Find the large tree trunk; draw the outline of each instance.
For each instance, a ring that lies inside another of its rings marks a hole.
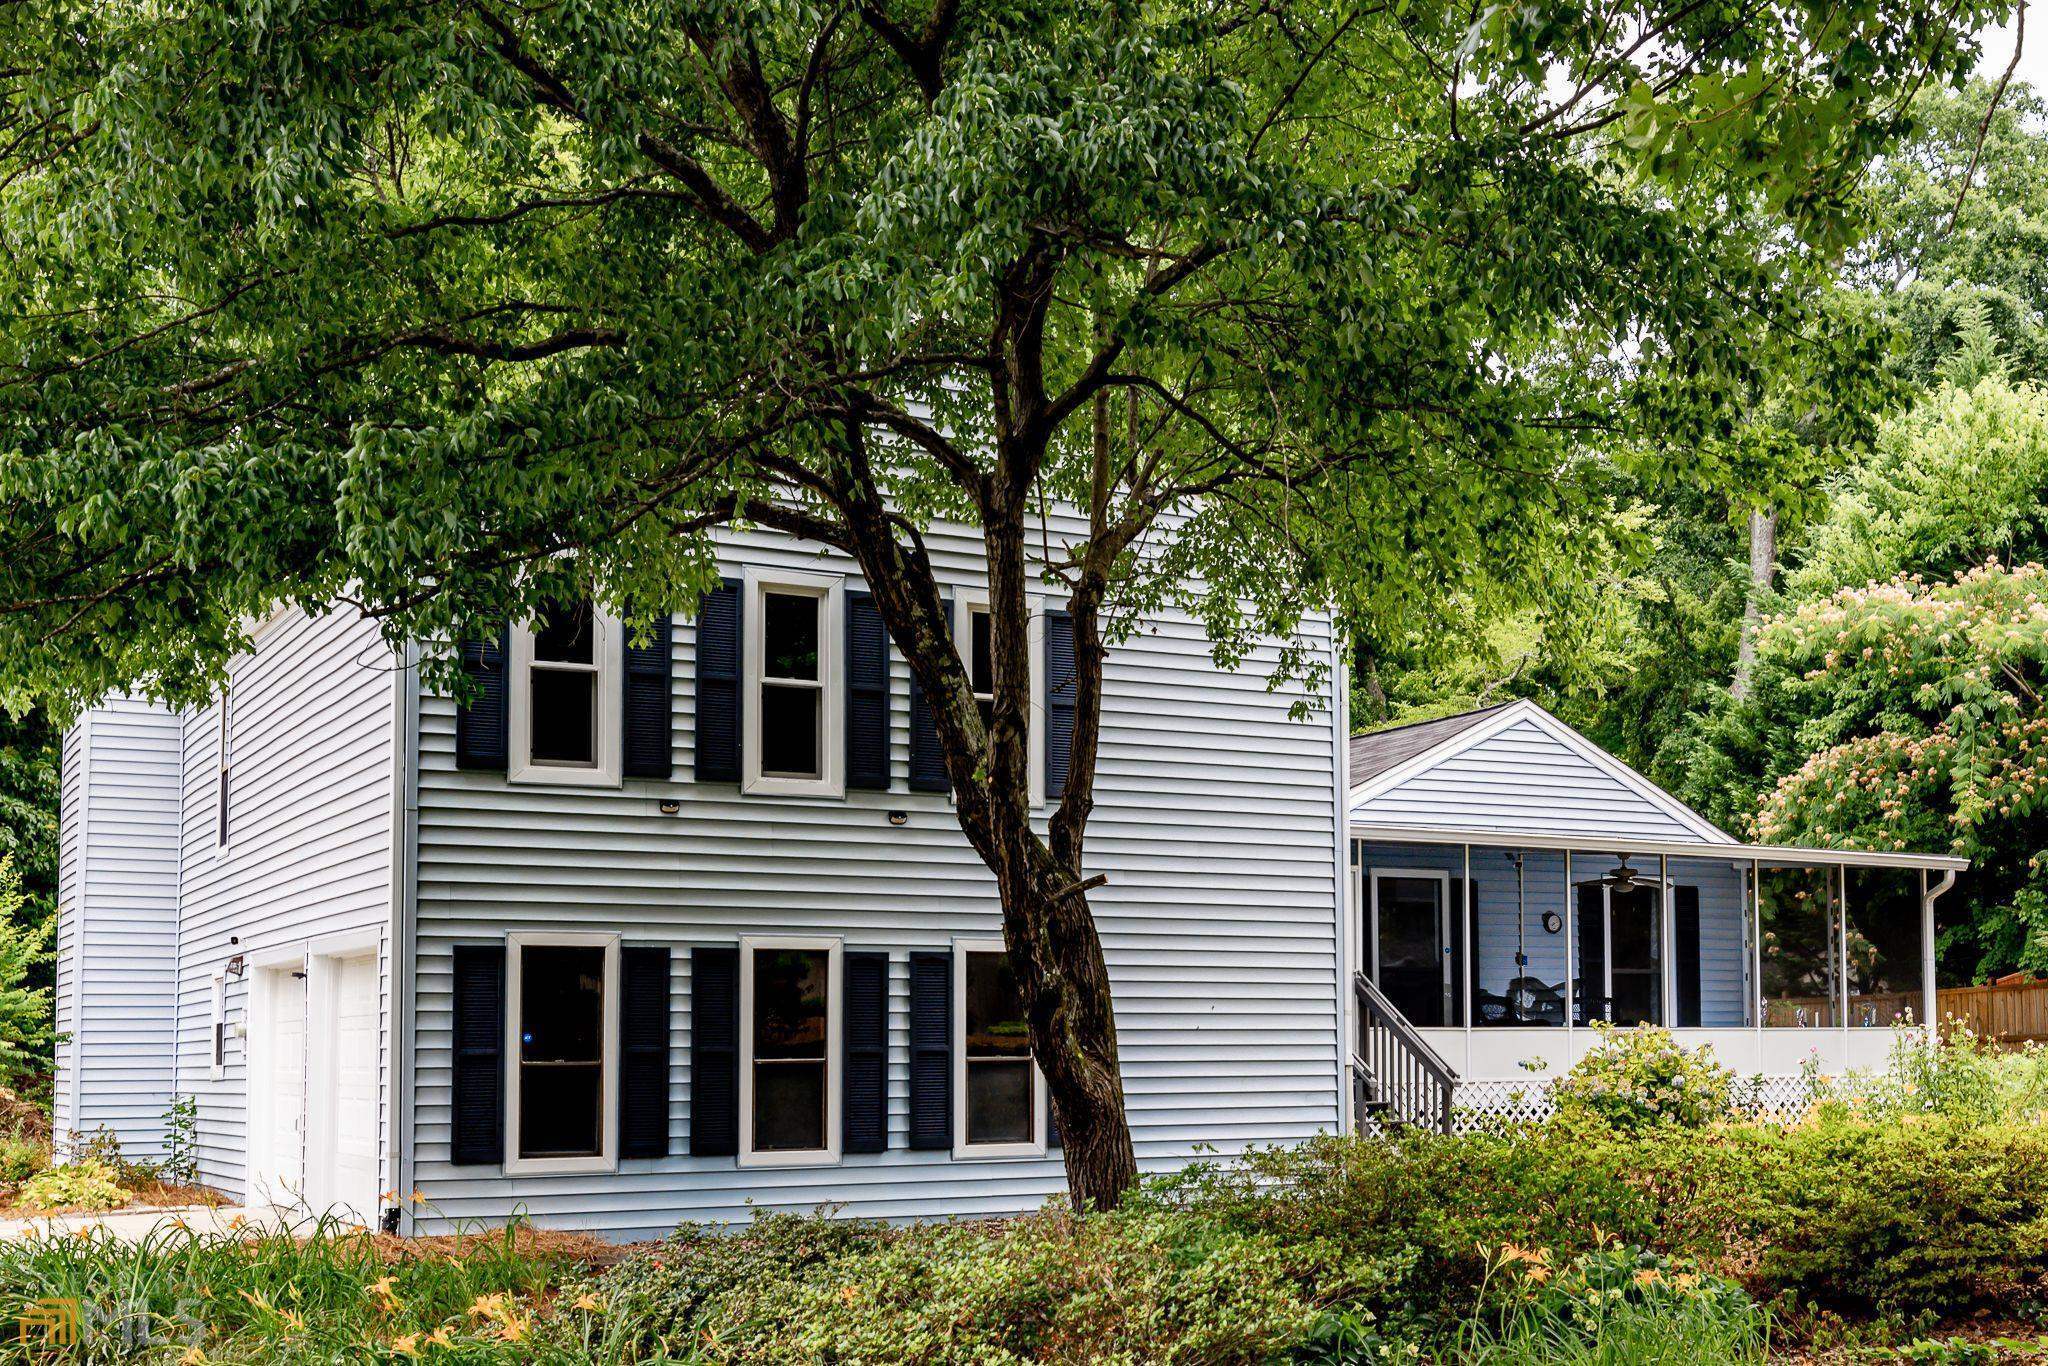
[[[1749,693],[1756,655],[1756,636],[1761,623],[1762,599],[1770,593],[1775,572],[1776,550],[1776,515],[1774,511],[1751,511],[1749,522],[1749,585],[1739,639],[1738,656],[1731,692],[1739,701]]]
[[[1030,768],[1031,655],[1024,489],[996,489],[984,509],[994,700],[985,732],[967,672],[945,623],[941,594],[920,544],[904,545],[878,502],[849,508],[853,547],[886,626],[918,679],[940,735],[960,828],[996,879],[1006,947],[1024,998],[1035,1058],[1046,1079],[1077,1210],[1112,1209],[1136,1182],[1137,1170],[1124,1102],[1108,970],[1087,898],[1080,837],[1091,801],[1103,655],[1097,620],[1104,580],[1096,558],[1070,603],[1076,619],[1076,707],[1074,753],[1051,847],[1032,827]]]

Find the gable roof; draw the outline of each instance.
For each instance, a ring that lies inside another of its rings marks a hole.
[[[1522,701],[1362,737],[1352,742],[1351,818],[1354,825],[1390,829],[1450,829],[1508,836],[1582,837],[1594,843],[1631,839],[1719,845],[1734,845],[1734,838],[1530,700]]]
[[[1510,704],[1503,703],[1441,718],[1404,724],[1352,737],[1349,742],[1349,782],[1354,790],[1365,781],[1435,747],[1451,737],[1464,732]]]

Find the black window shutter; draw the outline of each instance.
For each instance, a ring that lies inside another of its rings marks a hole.
[[[845,594],[846,674],[846,784],[853,789],[887,790],[890,784],[888,636],[872,595],[864,591],[850,591]]]
[[[460,944],[453,947],[453,1063],[451,1163],[459,1165],[499,1164],[504,1160],[504,1066],[506,950],[503,944]]]
[[[739,782],[743,708],[741,681],[743,592],[740,582],[727,579],[704,597],[697,620],[694,726],[695,778],[709,782]]]
[[[1048,1091],[1046,1126],[1047,1147],[1049,1151],[1058,1151],[1064,1147],[1055,1111]]]
[[[953,1141],[952,1068],[951,1046],[952,960],[951,951],[923,951],[910,954],[910,1147],[914,1149],[951,1149]]]
[[[1701,1022],[1701,937],[1699,887],[1682,885],[1674,888],[1675,989],[1676,1023],[1678,1027],[1698,1027]]]
[[[1055,610],[1044,613],[1043,665],[1046,711],[1043,764],[1047,799],[1056,801],[1062,797],[1069,772],[1077,701],[1076,668],[1073,620],[1069,612]]]
[[[732,1156],[738,1152],[739,952],[737,948],[697,946],[691,956],[690,1103],[690,1154],[697,1156]]]
[[[458,706],[456,728],[456,762],[459,769],[505,772],[508,761],[509,685],[509,626],[501,626],[494,640],[465,641],[460,649],[463,668],[477,685],[471,702]]]
[[[842,1116],[842,1150],[847,1153],[881,1153],[888,1147],[886,1092],[888,953],[876,951],[848,951],[843,955],[844,1041]]]
[[[1607,1018],[1609,1005],[1605,989],[1605,945],[1602,888],[1595,886],[1577,888],[1577,928],[1579,954],[1580,982],[1576,998],[1579,1015],[1586,1023]]]
[[[949,792],[950,785],[936,724],[913,671],[910,692],[910,757],[909,786],[913,791]],[[942,607],[950,633],[952,619],[951,599],[942,599]]]
[[[666,947],[625,947],[621,952],[621,983],[619,1155],[624,1158],[658,1158],[669,1154],[670,956]]]
[[[623,774],[628,777],[669,779],[672,770],[671,697],[672,663],[672,619],[667,616],[645,626],[646,644],[637,646],[630,631],[623,647]]]

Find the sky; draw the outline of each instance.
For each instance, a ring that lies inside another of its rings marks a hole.
[[[2025,80],[2038,91],[2048,91],[2048,12],[2043,12],[2047,7],[2040,7],[2034,12],[2018,69],[2014,73],[2014,80]],[[2008,24],[1982,34],[1983,56],[1978,72],[1986,79],[1995,82],[2011,60],[2014,47],[2014,25]]]

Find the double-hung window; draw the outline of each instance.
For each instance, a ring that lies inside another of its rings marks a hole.
[[[956,1158],[1026,1156],[1044,1153],[1046,1112],[1042,1077],[1034,1059],[1021,992],[1001,940],[964,940],[955,942],[953,1038]]]
[[[785,571],[748,571],[745,619],[744,788],[749,794],[838,796],[844,793],[842,600],[838,577]]]
[[[615,621],[587,602],[549,604],[535,621],[511,631],[511,692],[508,778],[514,781],[616,786],[620,778],[619,632]]]
[[[616,1103],[618,1057],[619,941],[616,935],[597,933],[516,933],[508,937],[506,1010],[507,1042],[508,1171],[611,1171],[617,1151]]]
[[[985,730],[992,724],[995,687],[993,665],[992,618],[985,598],[964,595],[956,609],[954,628]],[[1030,679],[1026,742],[1028,755],[1030,800],[1035,807],[1046,801],[1042,749],[1038,739],[1044,730],[1043,672],[1038,663],[1043,649],[1044,616],[1034,606],[1030,620],[1027,657]]]
[[[840,1035],[841,947],[838,939],[799,937],[748,938],[742,940],[740,1002],[742,1079],[741,1160],[744,1165],[800,1165],[835,1162],[840,1158]]]

